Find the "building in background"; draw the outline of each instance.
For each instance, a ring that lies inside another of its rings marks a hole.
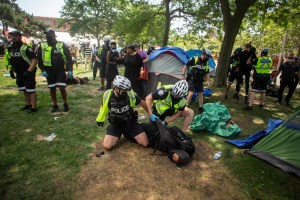
[[[62,26],[58,27],[58,25],[60,18],[47,17],[37,16],[32,17],[36,20],[43,22],[47,25],[53,30],[59,32],[69,32],[70,30],[70,25],[67,23],[63,24]]]

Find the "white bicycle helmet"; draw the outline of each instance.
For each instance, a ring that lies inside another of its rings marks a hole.
[[[186,96],[188,92],[188,84],[186,80],[181,80],[177,82],[174,86],[172,90],[172,93],[173,97],[177,98],[181,98]]]
[[[131,84],[130,80],[125,77],[118,75],[114,78],[113,84],[114,86],[125,90],[129,90],[131,88]]]
[[[202,53],[208,55],[206,56],[212,57],[212,53],[211,50],[210,50],[206,48],[204,48],[203,50],[202,48]]]

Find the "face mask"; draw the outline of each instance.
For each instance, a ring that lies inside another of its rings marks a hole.
[[[292,59],[288,59],[288,62],[291,63],[294,61]]]
[[[111,49],[112,52],[116,52],[116,49]]]

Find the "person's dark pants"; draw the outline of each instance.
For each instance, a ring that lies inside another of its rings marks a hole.
[[[99,69],[99,78],[100,76],[100,65],[96,59],[93,64],[93,79],[95,79],[96,78],[98,69]]]
[[[286,86],[288,86],[289,90],[284,102],[289,103],[290,99],[291,98],[293,93],[295,89],[295,85],[294,78],[289,78],[291,79],[282,79],[280,82],[280,87],[278,91],[278,102],[281,102],[282,100],[283,93]]]
[[[245,75],[245,95],[248,96],[249,90],[250,73],[250,72],[251,71],[248,71],[244,72],[240,72],[239,75],[238,81],[237,83],[236,90],[239,94],[241,86],[243,83],[243,75]]]
[[[113,87],[111,85],[113,80],[106,80],[105,90],[111,89]]]

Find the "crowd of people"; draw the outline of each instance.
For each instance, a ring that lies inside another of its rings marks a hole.
[[[99,91],[103,89],[102,104],[96,120],[98,125],[103,127],[107,116],[110,124],[106,127],[107,132],[103,141],[103,147],[108,150],[113,148],[122,135],[126,138],[145,147],[149,145],[149,141],[153,141],[157,130],[138,123],[138,117],[133,107],[140,105],[149,116],[150,124],[154,125],[158,123],[165,127],[178,118],[183,117],[181,130],[174,134],[184,138],[181,142],[190,141],[185,134],[193,120],[194,112],[190,107],[193,94],[198,93],[198,114],[203,114],[203,99],[204,81],[208,88],[210,80],[208,60],[213,56],[211,50],[204,48],[199,56],[192,58],[183,66],[182,79],[172,85],[163,85],[151,92],[147,92],[147,77],[141,76],[149,61],[149,55],[140,49],[139,44],[130,44],[126,46],[125,51],[118,52],[116,42],[106,39],[101,47],[89,47],[89,43],[84,44],[81,51],[85,59],[84,71],[93,71],[94,81],[99,70],[100,82]],[[59,108],[56,91],[58,87],[63,100],[63,111],[68,113],[69,109],[67,98],[66,84],[73,79],[73,83],[89,82],[87,78],[81,80],[73,76],[73,64],[78,68],[77,57],[78,52],[74,45],[68,47],[63,42],[57,41],[53,30],[44,31],[47,40],[36,47],[25,44],[21,41],[22,35],[18,30],[9,32],[10,42],[5,52],[5,64],[9,70],[11,78],[15,78],[19,91],[23,91],[25,99],[25,106],[20,109],[37,112],[35,82],[37,64],[48,83],[52,105],[51,112],[57,112]],[[247,105],[244,110],[252,110],[255,94],[260,92],[260,102],[259,107],[263,108],[265,104],[265,94],[269,83],[272,66],[272,60],[268,55],[270,49],[263,49],[260,56],[256,57],[256,49],[249,43],[244,45],[244,49],[240,48],[236,49],[230,59],[231,65],[224,99],[227,100],[232,83],[236,80],[236,86],[233,98],[239,101],[241,85],[245,84],[245,90],[244,101]],[[278,104],[282,104],[282,97],[284,89],[288,85],[289,91],[285,99],[286,105],[290,105],[290,100],[300,78],[299,63],[297,57],[289,56],[280,66],[279,70],[275,74],[276,78],[280,73],[280,84],[277,100]],[[175,146],[166,149],[171,160],[180,164],[186,163],[192,154],[183,153],[179,146]],[[117,64],[123,64],[125,68],[124,76],[119,75]],[[251,92],[248,96],[251,75],[253,80]],[[154,48],[149,48],[150,52]],[[174,151],[177,147],[179,151]]]

